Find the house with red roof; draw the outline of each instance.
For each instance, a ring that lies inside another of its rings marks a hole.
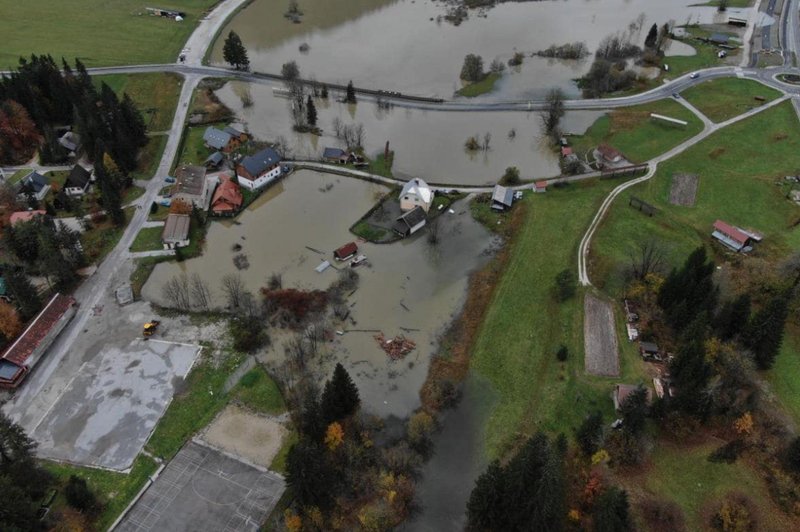
[[[600,144],[596,150],[598,155],[602,158],[603,162],[609,163],[613,164],[620,163],[624,158],[621,152],[607,144]]]
[[[15,212],[10,215],[9,221],[12,226],[18,223],[30,221],[38,216],[45,216],[47,211],[39,209],[41,210],[35,210],[21,211]]]
[[[76,312],[76,303],[73,298],[58,293],[52,297],[41,311],[28,325],[25,329],[3,353],[0,357],[0,388],[15,388],[19,386],[27,374],[38,362],[44,355],[57,336],[69,322]]]
[[[543,180],[539,180],[541,181],[537,181],[534,183],[534,187],[533,189],[535,193],[545,193],[547,189],[547,181]]]
[[[752,242],[761,240],[761,235],[731,225],[721,220],[717,220],[713,225],[713,231],[711,236],[733,251],[740,252],[745,252],[750,251]]]
[[[223,216],[231,216],[237,213],[243,204],[243,197],[239,185],[230,178],[223,176],[219,185],[215,191],[211,201],[211,210],[213,214]]]

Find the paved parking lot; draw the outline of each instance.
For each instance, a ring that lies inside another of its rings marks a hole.
[[[50,409],[36,426],[32,434],[33,438],[40,443],[38,453],[41,457],[118,470],[126,470],[130,467],[174,395],[176,387],[190,370],[199,352],[199,346],[136,338],[116,342],[111,336],[98,353],[83,364]]]
[[[241,462],[212,449],[194,442],[189,442],[171,461],[116,528],[115,532],[180,531],[235,532],[256,531],[280,498],[285,488],[283,479],[277,475]]]

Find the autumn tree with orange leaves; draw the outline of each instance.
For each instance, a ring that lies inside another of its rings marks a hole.
[[[33,121],[25,108],[14,100],[6,100],[0,104],[0,162],[8,164],[24,163],[32,157],[40,142],[40,135]]]
[[[18,314],[15,308],[9,304],[3,301],[0,301],[0,332],[8,341],[14,338],[19,334],[22,329],[22,323]]]

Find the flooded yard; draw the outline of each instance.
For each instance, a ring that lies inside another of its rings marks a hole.
[[[450,98],[461,85],[459,76],[464,56],[469,53],[482,55],[486,68],[495,57],[505,62],[517,51],[528,54],[555,45],[584,40],[592,54],[603,37],[613,33],[629,31],[630,23],[637,23],[631,39],[641,45],[651,25],[673,21],[677,24],[723,22],[726,14],[718,14],[714,7],[689,6],[698,3],[692,0],[607,0],[590,2],[579,0],[502,3],[487,11],[471,10],[468,19],[455,26],[443,20],[448,4],[438,2],[407,0],[300,0],[299,5],[304,14],[298,25],[282,16],[288,3],[276,0],[256,0],[236,16],[222,32],[235,31],[243,38],[254,70],[277,73],[285,62],[295,59],[304,75],[331,82],[347,83],[350,78],[359,86]],[[574,81],[588,70],[591,61],[563,61],[527,56],[522,66],[507,72],[496,91],[489,97],[528,98],[540,96],[550,87],[559,86],[573,96],[579,93]],[[222,38],[216,42],[211,58],[213,62],[222,63]],[[308,45],[307,51],[300,53],[300,45]],[[693,53],[685,48],[673,52]]]
[[[257,138],[273,142],[279,135],[287,139],[291,154],[296,159],[319,159],[325,146],[340,146],[340,141],[333,136],[332,122],[338,117],[344,124],[363,123],[365,130],[365,150],[368,155],[382,153],[387,140],[395,154],[393,172],[398,177],[421,177],[431,183],[486,185],[496,183],[508,166],[518,166],[524,179],[551,177],[559,174],[558,154],[542,136],[540,113],[500,112],[444,112],[393,108],[385,111],[373,103],[364,101],[354,105],[322,100],[317,102],[318,124],[324,136],[293,132],[289,108],[290,100],[274,95],[270,86],[230,82],[216,93]],[[574,111],[566,113],[562,121],[562,130],[580,135],[603,113],[599,111]],[[463,147],[468,136],[475,135],[482,139],[487,132],[491,135],[490,150],[469,152]],[[254,105],[245,107],[241,101],[244,93],[249,93]]]
[[[360,276],[358,289],[348,299],[355,323],[341,327],[371,332],[346,332],[331,343],[332,355],[321,369],[327,376],[335,362],[341,361],[353,377],[360,390],[364,405],[376,414],[406,416],[419,405],[419,390],[427,374],[429,358],[435,350],[438,336],[464,303],[468,274],[488,260],[494,238],[470,216],[467,205],[462,200],[453,206],[454,214],[442,214],[439,245],[430,246],[423,231],[399,243],[387,245],[359,244],[359,252],[367,255],[371,265],[357,269]],[[250,267],[240,272],[248,288],[255,291],[266,284],[267,277],[273,273],[281,273],[284,288],[325,289],[338,277],[334,267],[318,274],[314,269],[323,260],[332,260],[332,250],[356,238],[348,230],[349,226],[369,209],[387,188],[358,180],[301,170],[282,181],[268,191],[233,222],[215,222],[210,227],[203,256],[180,263],[163,263],[158,265],[142,291],[145,299],[164,303],[162,289],[168,280],[181,273],[197,273],[210,284],[218,305],[222,304],[220,280],[225,274],[238,272],[232,261],[236,253],[246,254]],[[381,331],[388,337],[403,334],[418,346],[403,360],[392,362],[374,340],[372,331]],[[283,346],[278,340],[267,356],[273,362],[283,358]],[[231,251],[236,243],[243,247],[239,252]]]

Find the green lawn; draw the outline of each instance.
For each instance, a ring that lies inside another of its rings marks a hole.
[[[491,414],[485,432],[490,457],[502,456],[516,439],[539,430],[570,433],[590,410],[601,409],[610,420],[612,406],[609,397],[611,386],[620,380],[585,376],[584,372],[582,294],[560,304],[552,298],[555,275],[564,268],[575,271],[577,247],[582,235],[603,199],[618,182],[596,181],[577,184],[564,189],[551,188],[546,194],[531,196],[526,202],[526,218],[511,252],[511,256],[486,315],[472,352],[471,369],[488,379],[495,389],[499,400]],[[625,350],[622,365],[622,381],[637,382],[644,379],[643,364],[638,356]],[[564,365],[556,360],[555,353],[561,343],[568,345],[570,356]]]
[[[93,81],[99,86],[100,82],[105,82],[121,97],[123,93],[127,93],[141,111],[149,132],[168,131],[171,127],[182,85],[182,78],[175,73],[146,73],[144,74],[121,74],[94,76]]]
[[[781,96],[780,92],[753,80],[734,78],[721,78],[707,81],[688,89],[682,93],[683,97],[714,122],[721,122],[745,112],[764,103],[756,100],[756,96],[765,98],[766,102],[771,101]]]
[[[470,98],[491,92],[494,88],[495,83],[501,79],[502,75],[501,73],[489,73],[483,80],[466,85],[457,91],[456,92],[457,95]]]
[[[134,201],[143,195],[146,189],[136,186],[132,186],[127,189],[123,195],[122,200],[122,204],[126,205]]]
[[[381,242],[387,233],[387,230],[383,228],[374,226],[364,219],[358,222],[351,228],[351,232],[357,236],[371,242]]]
[[[793,327],[787,322],[786,334],[774,367],[767,375],[771,388],[780,399],[783,406],[792,416],[796,422],[800,422],[800,329]]]
[[[148,221],[165,221],[169,214],[169,207],[162,206],[156,203],[157,207],[155,212],[150,212],[148,216]]]
[[[0,0],[0,33],[3,37],[3,45],[0,49],[0,71],[17,65],[19,56],[28,57],[32,54],[50,54],[57,60],[64,56],[71,62],[76,57],[89,66],[174,62],[204,11],[218,0],[166,0],[162,3],[150,4],[119,0],[25,0]],[[144,8],[148,5],[183,11],[188,15],[183,22],[147,15]]]
[[[615,110],[597,119],[583,135],[570,138],[573,148],[578,157],[591,157],[590,151],[601,143],[606,143],[621,151],[631,162],[642,163],[666,151],[697,134],[702,130],[702,123],[692,112],[673,100],[665,99],[651,103]],[[660,114],[689,122],[685,127],[671,124],[650,118],[650,113]]]
[[[717,66],[721,66],[725,64],[724,60],[717,57],[719,49],[714,45],[705,43],[692,38],[680,39],[697,50],[695,55],[685,56],[681,55],[664,57],[663,62],[669,66],[669,72],[662,71],[661,76],[655,82],[659,85],[663,79],[673,79],[692,71]],[[704,32],[691,26],[688,31],[698,36]],[[729,56],[734,56],[738,55],[739,51],[729,51]]]
[[[280,391],[277,385],[269,376],[263,368],[259,366],[251,370],[244,375],[232,392],[232,397],[239,401],[245,406],[257,412],[275,415],[285,412],[286,408]]]
[[[223,128],[228,124],[222,123],[210,124],[194,127],[187,127],[184,131],[184,137],[182,141],[181,151],[175,161],[175,165],[187,164],[194,165],[202,165],[204,162],[213,151],[206,148],[203,138],[206,128],[211,127]]]
[[[24,177],[31,173],[32,169],[30,168],[23,168],[7,176],[6,182],[9,184],[15,184]]]
[[[130,251],[137,252],[159,250],[163,249],[163,246],[161,238],[163,231],[163,227],[147,227],[140,230],[130,248]]]
[[[117,244],[121,238],[124,231],[133,216],[133,208],[126,208],[125,213],[126,219],[124,227],[115,227],[109,218],[99,224],[93,224],[92,228],[81,235],[81,243],[89,262],[99,264],[103,259]]]
[[[218,412],[227,404],[228,396],[223,389],[226,380],[242,360],[240,355],[233,353],[227,354],[223,362],[219,364],[212,360],[208,353],[203,352],[201,359],[194,367],[179,391],[158,423],[146,446],[148,452],[165,459],[170,459],[180,448],[191,435],[209,423]]]
[[[285,475],[286,471],[286,461],[289,451],[293,445],[299,441],[299,437],[296,431],[292,430],[284,438],[281,448],[272,461],[269,468],[271,470]]]
[[[131,286],[135,299],[140,297],[142,288],[146,283],[155,267],[159,263],[174,259],[170,256],[159,256],[157,257],[144,257],[136,260],[136,266],[130,277]]]
[[[708,461],[708,457],[719,444],[711,443],[687,447],[657,441],[651,454],[652,462],[645,472],[635,481],[648,493],[660,498],[674,501],[683,509],[686,520],[687,530],[709,530],[708,512],[714,512],[717,501],[733,492],[743,493],[759,507],[759,530],[787,530],[792,529],[785,514],[772,504],[767,488],[756,471],[745,462],[739,461],[733,464],[715,463]],[[637,487],[631,487],[623,480],[627,487],[635,491]]]
[[[157,471],[157,465],[154,460],[144,455],[140,455],[134,462],[130,473],[124,474],[101,469],[80,467],[43,460],[42,463],[47,470],[55,476],[59,487],[65,486],[70,476],[75,475],[86,480],[88,487],[100,500],[103,504],[103,510],[94,523],[96,530],[106,530],[127,506],[146,483],[148,477]],[[62,489],[54,504],[54,508],[63,507],[67,504]]]
[[[138,168],[130,175],[135,179],[149,180],[155,175],[168,139],[168,135],[154,135],[149,137],[148,143],[141,149],[138,156]]]
[[[629,252],[644,240],[655,239],[664,247],[670,265],[680,264],[691,249],[702,243],[711,246],[711,226],[716,219],[757,230],[765,235],[765,240],[756,247],[756,255],[781,256],[800,246],[800,229],[794,226],[800,217],[796,206],[784,198],[784,190],[775,184],[777,180],[800,169],[796,155],[800,149],[800,130],[797,117],[789,101],[724,129],[672,159],[661,164],[653,178],[622,193],[616,200],[594,237],[590,258],[591,277],[594,284],[612,295],[618,295],[622,287],[622,271],[627,264]],[[673,173],[692,172],[700,177],[695,207],[682,207],[669,204],[668,199]],[[656,206],[660,210],[654,217],[648,217],[628,206],[630,196],[636,196]]]

